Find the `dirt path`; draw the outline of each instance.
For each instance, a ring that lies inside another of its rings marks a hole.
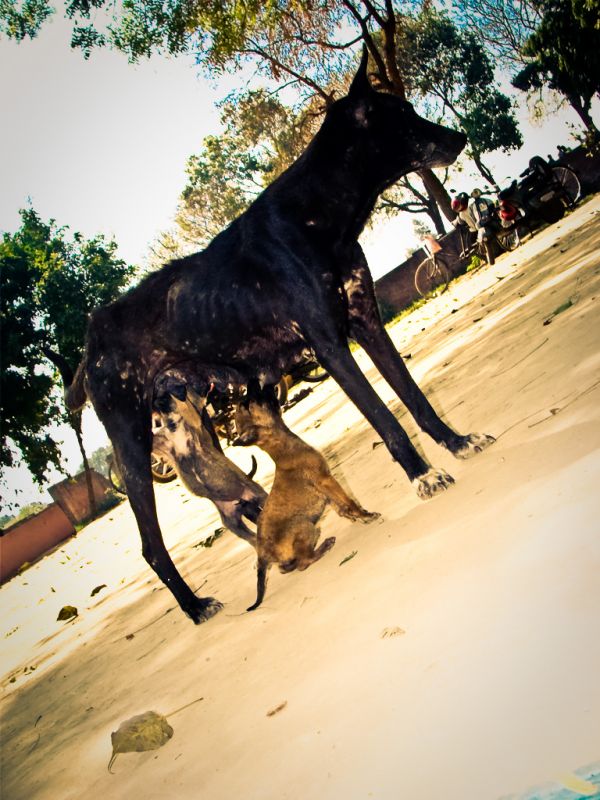
[[[420,502],[373,432],[330,379],[286,415],[290,427],[325,452],[336,474],[366,507],[383,513],[384,522],[365,527],[328,515],[322,532],[338,536],[335,549],[305,573],[285,576],[273,571],[264,605],[252,614],[243,613],[255,593],[254,554],[228,533],[207,550],[196,545],[220,524],[208,502],[189,497],[178,483],[157,487],[159,513],[169,548],[189,583],[225,602],[225,611],[198,628],[181,614],[142,560],[134,520],[126,503],[82,531],[75,539],[3,587],[3,796],[8,800],[157,799],[250,800],[399,800],[490,800],[518,793],[600,758],[600,537],[599,533],[600,351],[598,346],[600,289],[600,197],[490,267],[469,275],[392,328],[395,342],[436,407],[457,430],[493,433],[498,443],[472,461],[458,463],[419,432],[380,379],[375,384],[432,463],[453,473],[457,486],[431,502]],[[125,718],[152,709],[165,714],[199,697],[204,699],[173,717],[174,738],[159,751],[121,755],[109,775],[110,734]],[[76,605],[80,615],[69,624],[55,621],[64,604]],[[272,467],[259,452],[259,480],[268,486]],[[249,465],[249,450],[230,453],[243,466]],[[365,355],[357,355],[372,381],[377,379]]]

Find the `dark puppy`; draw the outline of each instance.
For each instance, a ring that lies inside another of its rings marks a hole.
[[[379,517],[378,513],[370,513],[358,505],[344,490],[331,474],[323,456],[291,431],[284,423],[274,393],[267,390],[262,397],[250,397],[240,403],[236,411],[235,421],[238,437],[235,443],[242,445],[256,444],[270,455],[276,466],[274,482],[258,522],[257,541],[257,561],[258,581],[257,600],[247,611],[255,610],[261,603],[265,595],[267,573],[271,563],[279,563],[281,573],[305,569],[324,555],[335,544],[335,537],[328,537],[316,548],[320,533],[318,523],[329,502],[339,515],[354,520],[369,522]]]
[[[154,432],[153,449],[172,463],[185,486],[193,494],[210,499],[216,505],[224,525],[238,536],[255,546],[257,537],[245,524],[243,516],[255,523],[268,496],[261,486],[252,480],[215,445],[211,428],[205,412],[206,397],[200,396],[191,386],[170,376],[157,383],[154,405],[163,425]]]
[[[362,345],[378,369],[426,433],[460,459],[473,455],[494,440],[482,434],[460,435],[441,420],[413,380],[381,323],[369,267],[357,240],[381,192],[408,172],[451,164],[466,144],[466,136],[421,118],[404,98],[374,91],[368,81],[366,51],[348,94],[329,106],[321,128],[304,153],[261,194],[246,211],[213,240],[205,250],[172,263],[146,277],[137,287],[91,316],[84,355],[66,399],[71,410],[79,407],[89,397],[113,444],[120,463],[128,495],[140,529],[144,557],[175,596],[182,609],[198,624],[209,618],[223,606],[212,597],[198,598],[182,579],[165,548],[156,513],[150,468],[152,395],[156,375],[183,362],[193,362],[200,370],[211,364],[217,371],[234,367],[245,382],[254,378],[273,385],[309,350],[358,407],[423,498],[449,487],[452,477],[430,467],[362,373],[349,350],[349,337]]]

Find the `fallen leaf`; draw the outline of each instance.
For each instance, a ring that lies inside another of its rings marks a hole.
[[[379,440],[381,441],[376,441],[372,443],[372,449],[375,449],[380,446],[383,445],[383,441]]]
[[[192,546],[195,548],[210,548],[215,542],[218,539],[223,535],[225,531],[225,527],[221,527],[216,529],[212,535]]]
[[[341,566],[353,558],[357,555],[357,550],[353,551],[348,555],[340,562],[339,566]]]
[[[392,637],[404,635],[406,631],[398,626],[394,626],[390,627],[387,627],[383,629],[379,637],[383,639],[386,638],[392,638]]]
[[[127,634],[125,638],[127,639],[125,640],[132,640],[134,638],[134,634],[132,632],[131,634]]]
[[[121,724],[117,730],[111,733],[111,739],[113,750],[108,766],[108,771],[111,772],[111,767],[118,754],[129,752],[141,752],[158,749],[171,739],[174,732],[164,716],[154,711],[150,711],[132,717]]]
[[[78,616],[78,611],[76,607],[68,605],[61,608],[57,617],[57,621],[65,621],[73,618]]]
[[[96,586],[92,591],[90,596],[92,597],[99,593],[102,589],[107,587],[107,585],[106,584],[103,584]]]
[[[279,704],[279,705],[267,712],[266,716],[271,717],[282,711],[287,705],[287,701],[283,701],[283,702]]]

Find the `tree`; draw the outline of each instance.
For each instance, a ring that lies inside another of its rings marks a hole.
[[[195,247],[206,244],[234,219],[243,212],[258,194],[300,155],[311,135],[314,117],[305,111],[298,113],[282,104],[275,96],[261,89],[230,95],[221,105],[221,120],[225,130],[219,135],[204,138],[201,151],[189,158],[187,166],[187,181],[182,193],[175,219],[177,230],[162,233],[154,246],[154,253],[160,257],[174,257],[184,252],[187,245]]]
[[[522,50],[527,65],[513,78],[513,85],[518,89],[531,92],[539,91],[545,86],[563,95],[579,116],[592,140],[598,140],[600,133],[590,113],[592,98],[600,95],[600,28],[598,24],[598,3],[593,0],[588,3],[581,0],[537,0],[543,16],[536,29],[527,39]]]
[[[371,75],[375,85],[382,90],[405,96],[404,82],[396,59],[396,38],[397,16],[405,6],[397,0],[297,0],[293,3],[282,3],[275,0],[211,0],[202,4],[192,0],[131,0],[119,5],[102,0],[67,0],[64,13],[73,20],[72,46],[81,48],[86,57],[94,46],[112,46],[124,52],[134,61],[158,51],[173,54],[193,52],[199,62],[212,72],[238,68],[249,60],[278,83],[294,84],[303,98],[319,100],[322,109],[330,104],[342,90],[356,56],[356,45],[362,41],[371,55]],[[454,218],[448,194],[433,171],[425,168],[420,174],[427,190],[450,221]],[[28,0],[38,11],[41,25],[50,0]],[[20,27],[6,24],[6,13],[0,14],[6,34]],[[98,25],[99,9],[105,13],[103,30]],[[26,35],[35,35],[40,26],[29,25]],[[17,0],[8,0],[8,5],[14,10]]]
[[[486,181],[496,186],[493,175],[483,162],[483,154],[500,149],[505,152],[520,147],[522,142],[510,100],[495,85],[493,64],[473,32],[459,29],[448,16],[426,5],[418,15],[402,17],[398,29],[399,68],[404,78],[409,97],[419,98],[429,109],[429,116],[448,117],[464,131],[468,140],[467,152]]]
[[[3,290],[0,299],[2,322],[2,351],[1,400],[3,427],[0,442],[0,471],[24,462],[38,485],[44,485],[50,467],[62,469],[59,443],[47,429],[65,421],[73,426],[85,464],[86,458],[81,437],[81,414],[67,414],[59,398],[59,375],[48,371],[42,353],[43,348],[51,348],[69,364],[76,365],[82,357],[88,315],[93,308],[114,299],[135,270],[116,256],[117,245],[100,235],[86,241],[78,232],[69,240],[66,228],[57,227],[54,220],[44,223],[32,207],[20,212],[21,226],[15,234],[4,234],[0,247],[0,266]]]
[[[95,450],[88,458],[87,460],[89,467],[95,470],[106,478],[109,479],[109,461],[113,455],[113,450],[112,445],[108,444]],[[85,470],[85,463],[82,462],[79,468],[79,472]]]
[[[492,54],[500,66],[512,73],[524,65],[523,47],[528,37],[533,33],[541,19],[541,13],[535,0],[453,0],[453,11],[460,26],[467,30],[476,31],[478,37]],[[578,0],[583,3],[588,0]]]

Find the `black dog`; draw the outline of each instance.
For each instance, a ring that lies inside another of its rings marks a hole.
[[[203,252],[172,262],[113,303],[96,311],[89,324],[86,354],[66,399],[72,409],[90,398],[117,451],[129,499],[140,527],[144,556],[196,624],[206,620],[222,607],[214,598],[197,598],[180,576],[165,549],[157,518],[150,470],[152,393],[156,374],[184,360],[218,369],[233,366],[245,379],[258,378],[264,384],[275,383],[309,348],[370,422],[423,498],[450,485],[449,475],[431,469],[356,365],[348,346],[349,336],[358,341],[425,431],[459,458],[468,457],[494,440],[482,434],[459,435],[441,421],[411,377],[382,325],[366,260],[357,240],[380,192],[414,169],[451,165],[466,143],[465,135],[421,119],[406,100],[374,91],[368,82],[366,51],[348,94],[329,107],[323,125],[303,155],[258,197],[248,210],[217,236]]]

